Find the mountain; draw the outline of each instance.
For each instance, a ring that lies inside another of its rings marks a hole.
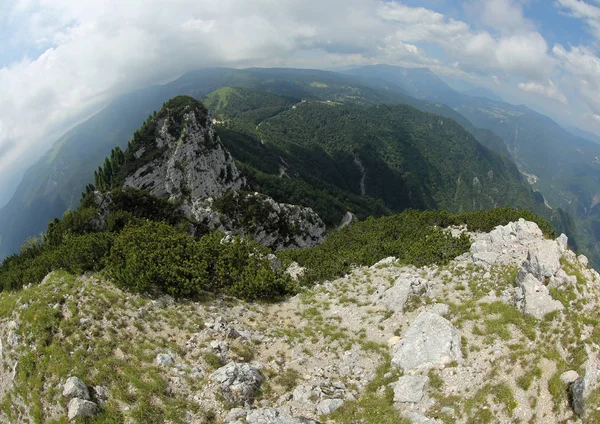
[[[27,171],[15,194],[8,204],[0,210],[0,259],[14,252],[29,237],[36,236],[45,230],[47,222],[56,216],[61,216],[65,210],[77,208],[81,192],[92,179],[92,173],[104,160],[115,146],[125,149],[135,129],[140,127],[146,118],[161,107],[164,102],[177,95],[189,95],[199,98],[224,87],[242,87],[298,99],[308,99],[366,105],[386,103],[395,104],[409,104],[424,112],[431,112],[450,118],[466,128],[484,145],[508,157],[508,151],[502,140],[490,131],[477,128],[468,120],[451,108],[435,102],[420,100],[409,96],[399,85],[388,82],[380,78],[367,78],[315,70],[277,69],[237,69],[215,68],[189,73],[166,85],[152,87],[121,97],[89,120],[79,125],[57,141],[52,149],[37,164]],[[367,203],[362,199],[355,199],[352,204]],[[385,209],[381,204],[378,209],[380,215]]]
[[[534,208],[535,202],[530,189],[524,184],[518,171],[511,162],[479,144],[473,136],[453,121],[403,105],[351,105],[333,102],[307,101],[265,108],[263,105],[275,105],[282,100],[274,95],[269,103],[264,94],[244,89],[225,88],[208,96],[207,105],[221,121],[219,129],[225,144],[236,158],[257,170],[249,173],[259,187],[267,177],[280,179],[284,175],[292,182],[296,176],[316,188],[333,185],[356,196],[366,196],[381,200],[392,212],[409,208],[459,211],[488,208],[508,204],[516,206]],[[243,100],[255,96],[260,97],[258,112],[233,108],[234,104],[244,105]],[[244,155],[240,154],[240,132],[255,139],[254,146],[260,146],[261,152],[251,153],[252,142],[245,142],[248,146]],[[331,222],[330,214],[317,209],[327,222]],[[305,204],[311,201],[308,196],[300,201],[295,197],[296,203]],[[340,220],[346,211],[340,208],[336,220]],[[269,117],[262,112],[269,109],[274,116]],[[282,190],[275,185],[273,192]],[[313,181],[319,177],[323,182]]]
[[[464,94],[471,97],[482,98],[492,100],[497,102],[506,103],[504,100],[491,90],[481,87],[477,87],[461,92]]]
[[[480,144],[473,135],[452,120],[405,105],[302,99],[229,86],[205,95],[206,106],[190,96],[176,96],[150,115],[123,149],[115,147],[96,171],[77,208],[50,222],[43,237],[0,263],[0,338],[3,359],[0,421],[18,424],[34,422],[73,422],[306,424],[332,423],[499,422],[540,419],[553,424],[576,420],[597,422],[600,359],[594,348],[600,341],[595,326],[600,299],[600,275],[588,266],[587,258],[568,249],[568,236],[553,237],[551,224],[526,210],[503,207],[484,211],[472,209],[506,203],[543,207],[543,201],[523,182],[514,162]],[[405,210],[398,214],[348,223],[323,237],[324,224],[315,212],[334,215],[339,204],[344,212]],[[460,214],[438,210],[418,211],[410,207],[445,208]],[[300,200],[294,205],[276,198]]]
[[[408,92],[414,95],[418,95],[424,100],[433,100],[440,101],[451,107],[475,126],[489,130],[503,140],[504,149],[499,150],[494,144],[487,146],[503,154],[507,151],[520,169],[528,178],[534,189],[540,192],[551,207],[563,209],[574,217],[581,244],[595,264],[600,264],[600,215],[598,209],[598,203],[600,196],[600,145],[569,133],[551,119],[524,106],[517,106],[480,97],[476,98],[459,93],[451,89],[441,80],[431,77],[430,73],[422,70],[407,72],[403,67],[372,66],[350,71],[354,75],[359,75],[372,80],[382,80],[405,87],[413,83],[418,87],[429,85],[430,91],[418,89]],[[414,82],[416,76],[421,76],[423,80]]]

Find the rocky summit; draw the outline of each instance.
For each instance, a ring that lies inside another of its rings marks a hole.
[[[78,277],[54,271],[39,285],[0,294],[0,327],[2,364],[0,369],[1,423],[90,421],[112,416],[112,422],[162,422],[260,424],[343,423],[599,423],[600,393],[600,334],[597,323],[600,298],[600,275],[588,267],[586,258],[569,251],[566,238],[546,239],[536,224],[521,219],[486,233],[468,233],[473,241],[470,250],[445,265],[401,266],[393,256],[370,267],[357,267],[344,277],[317,285],[279,303],[251,303],[224,296],[207,295],[205,299],[176,300],[168,296],[153,298],[123,292],[97,273]],[[303,270],[294,264],[293,275],[301,275]],[[454,227],[455,236],[466,228]]]

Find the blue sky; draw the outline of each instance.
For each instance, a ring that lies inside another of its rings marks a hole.
[[[207,66],[280,66],[326,68],[383,63],[412,67],[428,67],[442,77],[464,86],[480,86],[493,91],[511,103],[527,105],[563,123],[600,134],[600,0],[175,0],[0,0],[0,182],[21,172],[24,166],[42,155],[54,140],[75,124],[95,113],[118,95],[147,85],[171,80],[188,71]],[[0,185],[0,205],[4,197]]]

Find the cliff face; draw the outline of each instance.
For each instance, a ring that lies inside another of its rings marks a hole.
[[[216,201],[212,198],[195,201],[191,206],[190,212],[197,222],[202,224],[210,230],[230,231],[243,236],[250,236],[263,245],[275,250],[303,248],[312,247],[322,242],[326,230],[325,225],[318,215],[311,208],[275,202],[272,198],[258,193],[241,192],[237,191],[231,193]]]
[[[518,221],[484,233],[469,234],[474,243],[469,251],[444,266],[400,266],[392,256],[370,267],[359,267],[341,278],[315,286],[283,302],[264,304],[217,297],[208,302],[176,301],[166,296],[155,300],[123,292],[99,275],[74,277],[61,272],[51,274],[42,284],[14,293],[0,293],[0,336],[4,366],[0,372],[0,396],[10,396],[11,407],[0,409],[0,422],[47,422],[90,412],[100,421],[145,423],[154,422],[281,424],[286,423],[425,423],[598,422],[600,365],[597,311],[600,304],[600,275],[587,267],[586,257],[576,255],[566,247],[566,238],[545,239],[534,222]]]
[[[96,186],[102,190],[118,188],[133,188],[147,192],[157,197],[181,203],[181,209],[192,223],[193,232],[218,229],[227,233],[252,236],[260,243],[275,250],[311,247],[321,242],[325,233],[325,226],[319,216],[309,208],[279,203],[267,196],[237,191],[246,187],[246,179],[237,168],[233,157],[220,141],[208,112],[201,103],[189,97],[176,97],[170,101],[156,114],[149,119],[140,130],[136,132],[126,151],[115,150],[104,166],[96,174]],[[98,211],[102,210],[102,202],[94,201]],[[216,200],[220,208],[211,207]],[[96,199],[104,199],[96,194]]]
[[[200,110],[191,106],[182,112],[180,124],[168,108],[165,116],[157,120],[154,145],[142,145],[136,148],[133,153],[136,158],[142,158],[148,149],[155,149],[163,153],[136,169],[126,177],[123,185],[147,191],[159,197],[167,197],[173,199],[181,199],[188,198],[192,201],[210,196],[219,197],[228,190],[241,189],[245,184],[245,180],[236,167],[233,158],[224,148],[214,130],[212,121]]]

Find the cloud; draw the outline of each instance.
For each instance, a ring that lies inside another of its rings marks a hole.
[[[553,49],[553,54],[560,60],[562,69],[570,76],[570,79],[581,97],[590,109],[595,113],[600,114],[600,58],[590,50],[584,47],[570,47],[568,50],[561,45],[556,45]]]
[[[523,12],[523,6],[522,2],[511,0],[471,0],[465,4],[467,11],[476,16],[478,22],[480,22],[485,26],[504,34],[510,34],[523,31],[529,32],[535,30],[535,26],[531,20],[525,18]]]
[[[535,93],[560,102],[567,105],[567,100],[565,96],[554,84],[551,80],[548,80],[546,84],[543,84],[531,81],[526,83],[519,83],[518,88],[523,91],[528,92]]]
[[[9,141],[6,141],[2,144],[0,144],[0,159],[4,156],[8,154],[13,148],[14,150],[15,145],[14,141],[13,141],[7,140]]]
[[[564,14],[571,17],[584,20],[590,28],[591,32],[595,35],[596,38],[600,38],[600,7],[595,6],[580,0],[556,0],[555,5]]]
[[[554,60],[548,53],[548,46],[544,38],[538,32],[526,30],[525,21],[518,23],[524,30],[514,34],[509,33],[496,36],[487,31],[475,31],[465,22],[453,19],[431,10],[420,7],[414,8],[395,2],[390,2],[382,5],[377,12],[383,20],[394,24],[397,38],[409,42],[426,42],[435,43],[441,47],[462,67],[470,71],[489,73],[492,70],[499,70],[523,76],[529,79],[546,80],[556,65]],[[496,1],[487,3],[495,5]]]
[[[512,78],[529,81],[522,93],[548,91],[548,80],[558,81],[555,74],[559,68],[580,76],[577,51],[554,47],[551,53],[545,40],[523,16],[521,0],[487,0],[479,3],[483,27],[475,26],[424,7],[410,7],[398,0],[279,0],[105,0],[101,2],[86,2],[78,0],[19,0],[0,8],[0,35],[7,37],[3,45],[24,52],[19,61],[10,60],[0,68],[0,146],[6,146],[9,140],[17,142],[0,157],[0,178],[8,164],[31,151],[42,153],[44,148],[70,127],[95,112],[121,93],[175,78],[185,72],[206,66],[300,66],[323,67],[382,62],[412,66],[427,66],[445,73],[457,75],[477,75],[504,85]],[[596,84],[600,77],[590,70],[588,86]],[[435,46],[436,56],[430,56],[429,46]],[[577,0],[558,0],[570,5]]]

